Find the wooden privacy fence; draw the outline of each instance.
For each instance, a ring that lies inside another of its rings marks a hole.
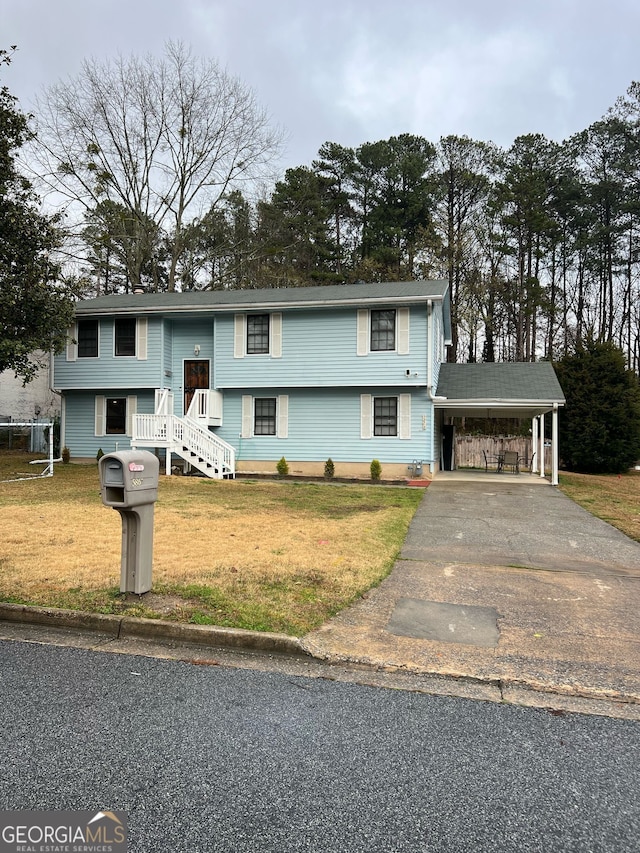
[[[460,468],[485,468],[484,451],[492,458],[505,451],[516,451],[519,457],[526,459],[526,467],[522,465],[522,470],[528,469],[532,456],[532,441],[531,437],[515,436],[501,436],[457,435],[455,439],[455,467]],[[545,471],[550,472],[552,459],[551,453],[552,449],[549,445],[545,450]]]

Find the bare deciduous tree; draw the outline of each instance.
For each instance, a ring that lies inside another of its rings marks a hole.
[[[266,110],[259,106],[251,90],[211,60],[198,60],[183,44],[168,42],[164,57],[120,57],[113,61],[86,60],[78,76],[48,87],[37,104],[38,128],[35,155],[41,177],[53,192],[90,210],[106,200],[120,204],[130,212],[139,240],[145,243],[150,221],[170,236],[169,290],[175,289],[176,269],[182,252],[184,228],[194,216],[215,206],[223,196],[241,181],[261,177],[280,151],[282,133],[271,125]],[[141,269],[128,270],[133,284],[139,283]]]

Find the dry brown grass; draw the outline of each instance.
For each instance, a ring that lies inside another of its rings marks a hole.
[[[560,487],[563,492],[594,515],[606,521],[623,532],[631,538],[640,541],[640,472],[634,471],[623,475],[592,475],[572,473],[564,473],[560,475]]]
[[[282,482],[212,481],[196,478],[162,477],[155,513],[153,591],[154,607],[119,595],[121,515],[100,503],[97,466],[57,465],[54,477],[30,482],[0,483],[0,509],[4,529],[0,549],[0,600],[138,614],[303,634],[382,579],[390,569],[421,495],[417,491],[395,488]],[[0,477],[6,476],[8,459],[0,457]]]

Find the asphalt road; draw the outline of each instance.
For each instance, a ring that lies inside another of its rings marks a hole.
[[[296,676],[17,642],[0,642],[0,807],[6,809],[123,809],[129,817],[129,850],[137,853],[250,852],[252,853],[440,851],[563,851],[637,851],[640,837],[640,723],[391,690]]]

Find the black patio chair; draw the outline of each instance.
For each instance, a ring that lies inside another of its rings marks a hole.
[[[518,467],[520,472],[532,473],[534,458],[536,453],[533,453],[530,459],[527,455],[523,456],[519,456],[518,461]]]
[[[502,457],[499,455],[488,455],[486,451],[483,449],[483,454],[485,465],[485,472],[488,472],[490,470],[490,466],[495,465],[495,471],[498,472],[501,470],[501,461]]]

